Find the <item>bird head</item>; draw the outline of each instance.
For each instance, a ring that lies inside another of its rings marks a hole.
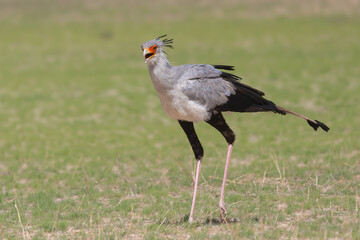
[[[156,59],[160,58],[163,53],[165,53],[163,50],[164,47],[173,48],[172,43],[173,43],[173,39],[161,39],[163,38],[167,36],[168,35],[164,35],[157,38],[143,43],[141,46],[145,60],[146,63],[155,62],[156,62]]]

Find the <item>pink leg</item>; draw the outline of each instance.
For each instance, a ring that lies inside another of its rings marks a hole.
[[[189,223],[192,223],[194,219],[193,218],[195,206],[196,197],[198,184],[200,171],[201,161],[203,160],[199,159],[201,160],[197,160],[196,174],[195,179],[194,190],[192,203],[190,215],[188,222],[189,220]]]
[[[225,166],[223,180],[222,184],[220,200],[219,205],[220,212],[223,219],[225,219],[226,211],[225,203],[224,201],[224,197],[225,191],[226,181],[228,170],[230,160],[233,146],[234,145],[230,144],[228,145],[228,149],[227,156]]]

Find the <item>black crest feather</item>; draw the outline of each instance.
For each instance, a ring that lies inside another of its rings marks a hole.
[[[161,40],[164,44],[165,47],[168,47],[173,49],[174,47],[172,46],[173,42],[173,39],[168,39],[166,38],[162,40],[160,39],[165,37],[167,36],[166,34],[161,36],[160,36],[155,39],[157,40]]]

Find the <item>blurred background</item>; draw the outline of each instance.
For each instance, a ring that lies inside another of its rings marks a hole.
[[[299,238],[342,237],[360,237],[355,225],[358,220],[360,109],[359,85],[360,67],[360,2],[356,0],[332,1],[236,0],[169,1],[61,0],[0,0],[0,235],[2,239],[25,238],[146,238],[190,238],[235,237],[254,238],[260,236],[277,239],[282,236]],[[226,144],[219,134],[202,123],[195,125],[205,148],[203,178],[196,216],[202,224],[195,226],[186,225],[192,190],[193,155],[186,138],[177,122],[168,118],[163,111],[147,71],[140,47],[141,43],[165,34],[174,39],[174,49],[167,51],[172,65],[194,63],[236,65],[235,73],[243,78],[243,82],[264,91],[267,97],[280,105],[326,123],[331,129],[329,133],[315,133],[303,122],[290,116],[286,117],[268,114],[226,114],[226,118],[238,136],[230,175],[228,203],[239,202],[232,210],[233,217],[240,220],[234,224],[231,231],[222,225],[205,224],[216,216],[217,196],[221,181]],[[254,188],[258,182],[265,184],[265,188]],[[309,188],[315,192],[309,197]],[[326,216],[320,218],[317,211]]]

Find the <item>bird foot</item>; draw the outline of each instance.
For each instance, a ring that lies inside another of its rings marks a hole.
[[[190,224],[192,224],[194,221],[193,217],[189,217],[188,222]]]
[[[220,208],[220,214],[223,221],[226,222],[226,218],[227,212],[225,208]]]
[[[222,201],[220,201],[219,206],[220,213],[222,220],[226,222],[226,217],[227,213],[225,203]]]

